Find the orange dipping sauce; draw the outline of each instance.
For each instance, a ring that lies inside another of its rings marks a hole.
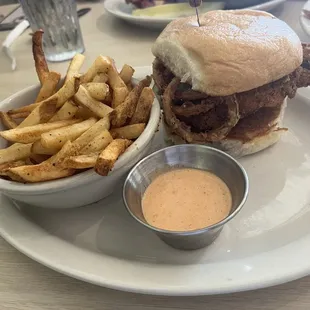
[[[228,216],[232,207],[232,197],[229,189],[225,183],[218,177],[212,173],[196,169],[177,169],[165,173],[159,176],[149,185],[144,194],[142,201],[142,210],[146,221],[151,225],[157,228],[172,231],[187,231],[201,229],[219,222]]]

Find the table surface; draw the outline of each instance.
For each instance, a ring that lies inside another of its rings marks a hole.
[[[187,297],[166,297],[138,295],[110,290],[85,283],[57,273],[34,262],[13,248],[0,238],[0,310],[48,310],[121,309],[177,309],[207,309],[226,310],[244,309],[285,310],[310,310],[310,277],[279,286],[256,291],[218,296],[208,296],[191,298]],[[89,66],[98,54],[113,56],[117,64],[121,65],[126,62],[134,66],[143,66],[151,64],[153,58],[150,49],[159,32],[134,27],[108,16],[104,11],[102,3],[94,2],[89,2],[85,4],[80,4],[81,7],[90,6],[93,10],[80,20],[86,48],[86,60],[85,65]],[[37,82],[37,78],[34,70],[31,51],[31,38],[26,31],[14,44],[13,51],[17,58],[17,70],[12,73],[9,63],[2,53],[0,57],[0,100],[25,87]],[[272,13],[287,22],[299,35],[303,41],[309,41],[310,39],[302,30],[299,24],[298,18],[304,1],[289,1]],[[68,62],[50,64],[51,68],[64,74],[67,68]],[[0,13],[5,13],[11,10],[12,6],[0,7]],[[0,32],[0,43],[5,39],[7,32]]]

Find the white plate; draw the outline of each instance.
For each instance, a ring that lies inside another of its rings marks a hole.
[[[55,270],[73,277],[102,286],[133,292],[168,295],[193,295],[223,293],[256,289],[286,282],[310,274],[310,190],[310,137],[309,133],[310,105],[310,89],[303,89],[295,99],[289,102],[284,123],[290,129],[278,144],[260,153],[241,159],[242,163],[248,172],[250,183],[249,198],[244,208],[235,219],[225,226],[223,232],[213,245],[205,249],[192,252],[183,252],[170,248],[149,231],[142,227],[127,214],[121,198],[121,185],[114,195],[94,205],[70,210],[46,210],[20,204],[16,204],[4,196],[0,194],[0,235],[16,248],[31,258]],[[155,138],[153,150],[166,146],[160,131]]]
[[[149,28],[161,29],[165,27],[169,23],[174,19],[172,18],[155,18],[138,16],[134,16],[130,13],[132,13],[133,6],[125,4],[125,0],[105,0],[104,5],[107,12],[118,18],[125,20],[130,23]],[[252,9],[269,11],[273,9],[279,5],[285,2],[287,0],[270,0],[270,1],[257,5],[248,8]]]

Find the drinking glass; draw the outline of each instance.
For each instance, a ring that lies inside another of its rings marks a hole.
[[[75,0],[20,0],[21,5],[33,31],[40,29],[44,31],[43,43],[46,59],[50,61],[63,61],[73,58],[76,53],[82,53],[84,50],[84,45],[77,14],[77,10]]]

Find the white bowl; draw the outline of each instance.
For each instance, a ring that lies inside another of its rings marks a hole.
[[[150,119],[144,131],[141,135],[116,162],[115,166],[108,176],[104,177],[99,175],[92,169],[73,176],[62,179],[33,184],[26,184],[0,179],[0,191],[9,197],[28,204],[46,208],[71,208],[78,207],[93,203],[110,195],[118,183],[123,182],[124,177],[135,164],[147,154],[150,148],[152,140],[158,127],[160,116],[160,107],[158,101],[155,99],[151,112]],[[0,110],[6,111],[10,109],[17,108],[33,102],[39,90],[39,86],[31,86],[11,96],[0,103]],[[7,142],[1,138],[0,143],[0,148],[4,148]],[[1,123],[0,130],[4,129]]]

